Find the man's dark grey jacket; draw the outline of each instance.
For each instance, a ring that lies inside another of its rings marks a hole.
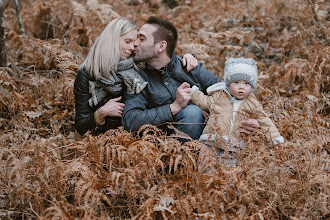
[[[125,106],[122,119],[122,123],[125,129],[131,131],[137,131],[143,124],[161,125],[167,122],[173,122],[174,120],[172,113],[170,109],[170,104],[174,102],[176,98],[176,89],[184,82],[188,82],[191,87],[195,85],[206,94],[206,88],[220,81],[220,79],[206,69],[200,62],[197,67],[189,72],[187,72],[186,68],[182,66],[182,58],[173,54],[173,55],[169,63],[164,67],[159,70],[153,68],[147,65],[144,69],[139,71],[139,74],[149,83],[141,93],[133,95],[126,93],[124,96]]]

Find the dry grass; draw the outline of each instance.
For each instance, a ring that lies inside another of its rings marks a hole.
[[[106,0],[70,1],[21,1],[22,16],[28,37],[20,37],[15,11],[12,4],[7,4],[6,11],[8,68],[0,68],[0,219],[75,219],[250,219],[329,219],[330,172],[329,69],[329,14],[330,6],[324,1],[291,0],[261,1],[219,1],[215,0],[199,1],[179,1],[179,7],[170,9],[159,1]],[[175,139],[164,136],[157,127],[147,125],[141,128],[139,137],[120,128],[98,136],[88,135],[85,139],[76,140],[74,134],[74,96],[72,91],[75,73],[95,38],[110,20],[119,16],[128,17],[140,26],[150,15],[157,15],[172,21],[178,28],[180,36],[177,51],[180,55],[191,51],[211,71],[222,78],[225,58],[242,56],[251,57],[257,61],[260,75],[259,85],[255,93],[287,142],[284,146],[267,147],[267,137],[261,132],[247,139],[246,147],[237,154],[239,165],[236,169],[221,166],[221,160],[197,140],[182,145]]]

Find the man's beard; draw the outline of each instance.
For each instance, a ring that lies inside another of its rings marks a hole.
[[[151,50],[144,50],[148,52],[144,53],[140,51],[137,52],[139,53],[134,52],[133,58],[135,62],[143,62],[148,63],[148,61],[153,59],[158,56],[157,55],[157,54],[152,52],[152,48],[149,49]]]

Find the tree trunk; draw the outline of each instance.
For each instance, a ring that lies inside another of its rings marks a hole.
[[[18,0],[14,0],[16,9],[16,13],[17,15],[18,21],[20,32],[21,35],[24,36],[25,36],[25,31],[22,20],[20,13],[20,9],[19,5]]]
[[[0,66],[2,67],[6,67],[7,65],[6,55],[5,40],[6,39],[5,32],[5,24],[4,11],[4,7],[3,0],[0,0]]]

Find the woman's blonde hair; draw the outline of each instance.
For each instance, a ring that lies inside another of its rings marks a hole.
[[[102,75],[103,77],[110,77],[110,71],[117,72],[117,64],[120,59],[121,55],[120,40],[120,36],[121,36],[133,30],[138,28],[135,24],[126,18],[118,18],[111,21],[106,27],[100,35],[95,41],[81,67],[85,67],[88,73],[96,80],[100,79]]]

